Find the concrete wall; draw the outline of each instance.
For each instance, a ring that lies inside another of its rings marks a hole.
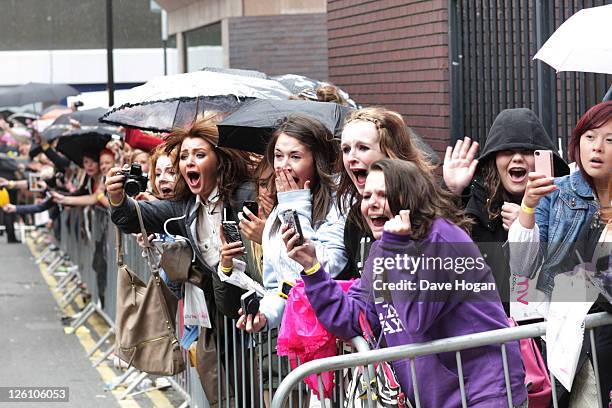
[[[322,13],[326,12],[327,0],[243,0],[244,16],[266,15],[289,14]]]
[[[377,1],[351,0],[329,0],[327,9],[329,65],[330,81],[342,87],[360,104],[369,105],[380,104],[403,114],[409,124],[439,152],[443,152],[450,136],[448,53],[448,0],[381,0]]]
[[[242,0],[200,0],[192,2],[187,5],[168,12],[168,30],[169,34],[174,34],[178,32],[184,32],[214,23],[216,23],[224,19],[237,16],[243,16]],[[174,4],[179,0],[169,0],[171,1],[158,2],[163,8],[168,3]]]
[[[326,17],[325,13],[266,16],[256,16],[232,18],[228,20],[228,36],[229,66],[233,68],[245,68],[259,70],[271,75],[290,73],[306,75],[317,79],[326,80],[328,76],[327,62],[328,58],[327,49],[327,40]]]
[[[159,0],[158,4],[168,11],[168,29],[170,34],[186,31],[217,22],[227,18],[247,16],[258,16],[288,14],[323,13],[326,11],[326,0]]]

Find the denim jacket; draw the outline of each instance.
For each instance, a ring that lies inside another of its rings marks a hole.
[[[560,265],[576,241],[582,226],[591,219],[592,215],[599,209],[599,203],[595,198],[593,190],[584,178],[581,171],[577,170],[570,175],[554,179],[558,189],[542,198],[536,208],[535,217],[536,223],[539,229],[539,235],[544,262],[537,283],[537,288],[550,296],[554,286],[554,279],[557,274],[562,272]]]

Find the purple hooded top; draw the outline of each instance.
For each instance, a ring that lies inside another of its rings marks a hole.
[[[303,277],[308,298],[319,319],[332,334],[344,339],[362,335],[358,318],[360,311],[364,312],[375,333],[383,333],[386,346],[393,346],[425,342],[433,340],[499,329],[508,327],[508,322],[496,290],[490,268],[482,261],[482,256],[478,248],[463,230],[444,219],[436,219],[432,224],[428,236],[420,242],[411,241],[410,236],[393,234],[385,231],[381,239],[373,244],[361,278],[355,282],[348,293],[344,293],[338,284],[322,269],[313,274]],[[501,348],[498,344],[465,350],[461,352],[467,403],[469,407],[490,408],[507,408],[507,402]],[[447,408],[462,407],[455,352],[417,357],[415,363],[421,406],[425,408]],[[528,398],[524,382],[524,372],[518,341],[506,343],[507,354],[514,407],[521,404]],[[414,403],[414,398],[409,359],[392,362],[402,389]],[[445,285],[446,290],[421,287],[423,280]],[[463,290],[475,285],[484,288],[493,286],[493,290]],[[421,258],[421,264],[418,268],[406,258]],[[394,289],[382,284],[402,283]],[[476,261],[465,263],[470,258]]]

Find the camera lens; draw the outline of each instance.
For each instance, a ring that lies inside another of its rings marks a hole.
[[[125,193],[129,196],[133,196],[137,195],[140,191],[140,186],[138,182],[134,180],[127,180],[125,183],[124,187]]]

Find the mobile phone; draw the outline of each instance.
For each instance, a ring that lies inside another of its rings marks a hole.
[[[278,294],[281,298],[286,299],[288,299],[289,294],[291,290],[295,285],[295,283],[287,281],[283,281]]]
[[[534,153],[535,171],[546,175],[546,177],[554,177],[553,166],[553,154],[551,150],[535,150]]]
[[[289,228],[293,228],[294,231],[299,234],[299,239],[296,245],[300,246],[304,244],[304,240],[302,232],[301,226],[298,215],[296,210],[288,210],[283,213],[283,223],[289,227]]]
[[[238,241],[242,242],[241,236],[238,227],[237,223],[234,221],[222,221],[222,227],[225,238],[228,243],[238,242]]]
[[[243,207],[246,207],[252,213],[256,216],[258,216],[258,204],[256,201],[252,201],[248,200],[243,202]],[[248,219],[248,217],[247,215],[243,213],[244,217]]]
[[[257,294],[254,290],[250,290],[242,295],[240,300],[242,309],[245,315],[255,315],[259,310],[260,301],[261,297],[257,295]]]

